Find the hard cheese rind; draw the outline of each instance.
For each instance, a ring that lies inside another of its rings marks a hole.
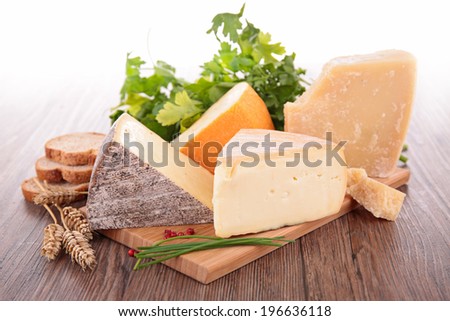
[[[347,164],[351,167],[365,168],[369,176],[378,177],[388,177],[394,170],[399,157],[409,124],[415,88],[416,74],[416,62],[414,57],[407,52],[396,50],[389,50],[366,55],[342,57],[331,60],[324,68],[321,74],[311,87],[295,103],[285,103],[285,130],[287,131],[325,138],[327,132],[333,133],[333,142],[347,141],[346,148]]]
[[[214,226],[216,235],[222,237],[263,231],[315,220],[337,213],[341,206],[345,195],[347,175],[345,163],[341,164],[334,158],[327,167],[326,158],[327,148],[333,148],[333,144],[317,138],[301,135],[275,131],[263,130],[240,130],[224,148],[215,171],[213,204],[214,208]],[[314,148],[309,149],[308,160],[312,162],[322,161],[322,165],[314,166],[305,161],[305,146],[312,143],[316,144]],[[268,149],[261,144],[269,133],[271,143],[276,144]],[[345,161],[343,149],[337,154]],[[254,153],[250,158],[249,152]],[[260,160],[256,161],[255,154]],[[291,147],[286,145],[290,143]]]
[[[348,178],[349,178],[347,191],[355,200],[376,217],[394,221],[398,216],[402,207],[405,196],[405,194],[389,186],[368,177],[363,169],[352,169],[354,168],[348,170]]]
[[[248,83],[243,82],[236,85],[223,96],[202,115],[202,117],[178,137],[177,141],[183,146],[180,151],[193,159],[213,173],[215,169],[216,159],[223,146],[241,129],[250,129],[254,128],[261,129],[275,129],[270,114],[264,102]]]
[[[360,168],[348,168],[347,173],[347,186],[349,187],[356,184],[365,179],[368,177],[366,172],[364,169]]]
[[[193,224],[212,222],[212,199],[213,177],[208,171],[178,152],[168,143],[127,114],[124,114],[116,121],[98,154],[91,179],[87,204],[87,213],[92,229],[108,229],[151,226]],[[131,144],[126,143],[127,139]]]

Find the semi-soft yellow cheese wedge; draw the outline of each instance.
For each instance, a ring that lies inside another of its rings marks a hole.
[[[343,149],[321,139],[303,135],[269,130],[240,130],[225,146],[218,158],[218,163],[215,171],[213,201],[215,234],[221,237],[258,232],[316,220],[337,213],[341,207],[345,195],[347,175]]]
[[[347,141],[346,148],[347,163],[351,167],[364,168],[369,176],[380,177],[388,177],[395,168],[400,155],[409,124],[415,88],[416,76],[416,60],[412,55],[404,51],[394,50],[389,50],[366,55],[361,55],[335,58],[326,64],[321,74],[307,91],[295,102],[285,104],[285,131],[325,138],[328,131],[332,133],[334,142]]]

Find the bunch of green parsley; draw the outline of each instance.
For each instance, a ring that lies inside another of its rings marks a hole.
[[[244,81],[250,84],[264,101],[268,108],[276,129],[282,130],[284,123],[283,107],[285,102],[294,100],[305,91],[303,76],[306,70],[294,67],[295,53],[285,56],[285,48],[279,43],[271,43],[271,34],[263,32],[246,20],[245,28],[241,21],[245,6],[244,4],[238,14],[226,13],[217,14],[212,21],[212,27],[206,33],[214,33],[221,47],[211,60],[202,65],[201,78],[191,83],[175,76],[175,68],[162,61],[157,61],[152,69],[153,73],[147,77],[143,76],[143,66],[145,62],[139,57],[131,57],[128,53],[126,64],[126,78],[120,93],[121,100],[119,105],[114,108],[110,117],[113,123],[122,113],[127,112],[164,139],[170,141],[192,125],[205,111],[237,83]]]

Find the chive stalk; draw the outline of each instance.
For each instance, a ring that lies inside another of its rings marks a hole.
[[[279,247],[287,243],[295,242],[292,240],[286,240],[283,236],[271,238],[235,238],[225,239],[217,237],[196,235],[186,235],[184,236],[179,236],[157,242],[151,246],[147,246],[139,247],[139,252],[135,254],[137,261],[134,267],[134,270],[138,270],[156,264],[163,262],[169,259],[177,257],[181,255],[197,251],[236,246],[274,246]],[[201,239],[206,241],[184,243],[164,244],[178,239]],[[149,260],[150,261],[142,262],[145,260]]]

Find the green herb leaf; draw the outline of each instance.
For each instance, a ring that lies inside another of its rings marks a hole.
[[[217,38],[219,28],[223,25],[222,33],[225,37],[229,36],[230,40],[236,42],[238,39],[238,30],[241,30],[242,26],[240,19],[242,17],[245,7],[245,3],[240,9],[239,13],[235,14],[229,13],[224,13],[218,14],[214,17],[212,21],[213,25],[207,32],[208,33],[214,32]]]
[[[170,141],[176,137],[176,134],[179,128],[175,125],[169,126],[164,126],[159,123],[156,119],[156,116],[151,114],[144,115],[146,116],[140,118],[140,121],[147,127],[154,132],[167,141]]]
[[[109,119],[110,118],[112,123],[114,123],[125,111],[119,109],[119,110],[114,111],[111,115],[110,113]]]
[[[293,101],[304,92],[306,82],[302,77],[306,71],[294,66],[295,54],[285,55],[285,48],[279,43],[272,43],[271,34],[263,32],[251,23],[245,20],[245,27],[241,21],[245,8],[244,4],[238,13],[222,13],[215,16],[207,33],[213,32],[219,42],[219,49],[212,59],[203,64],[201,75],[195,82],[189,83],[176,76],[176,68],[162,61],[157,61],[153,68],[144,68],[145,62],[139,57],[131,57],[128,53],[126,64],[126,77],[120,93],[120,104],[112,109],[111,120],[115,121],[122,113],[127,112],[165,139],[169,140],[174,138],[189,127],[212,105],[237,83],[247,81],[263,99],[268,108],[276,129],[283,130],[284,121],[283,106],[288,101]],[[145,77],[149,69],[152,71]]]
[[[204,111],[198,106],[201,106],[201,102],[190,98],[187,92],[184,90],[175,94],[175,103],[170,102],[166,102],[163,107],[156,116],[156,120],[164,126],[174,125],[180,121],[194,116]]]
[[[196,122],[202,115],[202,113],[198,113],[191,117],[185,118],[180,122],[180,133],[182,133]]]
[[[401,154],[399,158],[400,161],[405,164],[408,162],[408,157],[402,154]]]

